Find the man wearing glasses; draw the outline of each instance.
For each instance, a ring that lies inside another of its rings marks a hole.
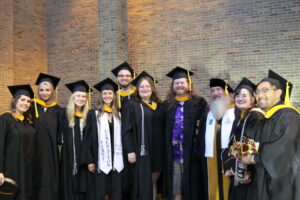
[[[123,63],[111,70],[111,71],[115,76],[117,79],[117,80],[119,87],[117,94],[118,103],[118,107],[121,109],[127,101],[131,99],[135,94],[136,89],[131,83],[132,81],[135,77],[135,72],[131,66],[126,62]]]
[[[292,84],[274,72],[269,69],[269,76],[258,83],[256,90],[256,97],[258,106],[266,112],[264,123],[261,130],[256,135],[254,139],[259,143],[259,154],[251,155],[251,154],[243,156],[242,161],[245,164],[254,164],[255,168],[255,173],[253,177],[253,189],[248,193],[255,196],[250,199],[265,200],[284,200],[282,199],[293,200],[300,200],[300,194],[299,190],[300,186],[300,118],[299,111],[295,108],[289,105],[289,97],[292,88]]]

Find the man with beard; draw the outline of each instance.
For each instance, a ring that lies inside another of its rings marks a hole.
[[[118,105],[120,109],[121,111],[121,109],[127,101],[131,99],[135,94],[136,89],[131,83],[132,81],[135,77],[135,72],[131,66],[126,62],[123,63],[111,70],[111,71],[115,76],[117,79],[117,80],[119,87],[117,94],[118,101]]]
[[[113,69],[111,71],[114,75],[116,77],[118,85],[117,97],[118,101],[118,106],[120,110],[121,114],[122,113],[122,109],[127,102],[135,96],[136,89],[131,83],[135,77],[135,72],[131,66],[125,61],[126,62],[124,62]],[[130,184],[128,182],[130,178],[128,177],[134,176],[134,172],[129,169],[127,165],[127,162],[124,162],[124,168],[122,172],[122,182],[123,180],[122,187],[122,199],[124,200],[128,200],[130,195],[129,194],[129,188],[128,188]],[[125,154],[122,156],[127,157]],[[125,151],[122,152],[125,153]]]
[[[198,188],[204,188],[200,186],[200,179],[199,175],[201,171],[200,166],[200,161],[193,156],[194,139],[197,132],[197,124],[200,124],[199,120],[204,113],[207,106],[205,99],[199,96],[193,87],[190,76],[194,73],[181,67],[177,67],[167,74],[167,76],[173,79],[167,99],[162,106],[162,112],[165,118],[165,130],[166,162],[165,171],[167,199],[170,200],[196,200],[201,199],[200,196],[202,193]]]
[[[221,157],[224,149],[228,147],[228,145],[231,129],[237,115],[237,111],[231,106],[232,99],[230,95],[233,91],[231,87],[224,80],[216,78],[210,79],[211,102],[210,106],[201,129],[200,133],[202,146],[204,147],[203,174],[203,179],[205,188],[207,192],[206,195],[206,199],[213,200],[228,200],[229,184],[230,182],[228,177],[225,177],[223,170],[224,170],[222,161]]]
[[[256,97],[258,106],[266,112],[264,124],[259,132],[252,138],[259,143],[259,153],[254,155],[252,154],[248,154],[242,157],[242,162],[245,164],[254,164],[255,168],[255,171],[253,179],[253,186],[249,192],[250,196],[246,199],[261,200],[281,200],[285,199],[290,200],[300,200],[300,194],[299,190],[300,186],[300,119],[299,110],[289,105],[289,97],[291,93],[292,84],[274,72],[269,70],[268,78],[265,78],[258,83],[256,90]]]

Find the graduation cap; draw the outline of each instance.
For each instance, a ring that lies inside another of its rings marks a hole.
[[[118,90],[118,86],[112,79],[108,78],[107,78],[94,85],[93,87],[97,89],[98,91],[102,92],[104,90],[109,90],[116,91]]]
[[[78,92],[76,91],[84,92],[88,93],[90,88],[88,84],[83,80],[78,80],[80,81],[76,81],[71,83],[66,84],[66,87],[73,93]]]
[[[182,78],[187,78],[189,83],[189,91],[193,90],[192,89],[192,84],[191,77],[194,73],[188,70],[178,66],[173,69],[167,74],[165,75],[173,79],[174,80]]]
[[[50,75],[42,73],[40,73],[37,79],[35,84],[38,85],[41,83],[46,81],[51,83],[54,89],[55,89],[58,84],[60,80],[60,78]]]
[[[214,78],[210,79],[210,88],[213,87],[220,87],[224,89],[225,90],[225,94],[228,95],[230,94],[228,93],[233,93],[233,89],[230,86],[225,80],[217,78]]]
[[[135,77],[135,72],[131,66],[125,61],[126,62],[124,62],[113,69],[111,71],[115,76],[116,78],[118,75],[119,71],[124,70],[128,70],[131,74],[134,79]]]
[[[8,88],[13,96],[13,98],[14,98],[20,95],[24,95],[28,97],[32,98],[34,97],[34,93],[30,85],[26,84],[27,85],[20,85],[8,86]]]
[[[91,109],[91,92],[92,90],[87,83],[83,80],[78,80],[80,81],[71,82],[73,83],[66,84],[66,87],[73,93],[77,92],[77,91],[81,92],[85,92],[88,93],[89,105],[89,109]]]
[[[234,91],[235,93],[238,89],[245,88],[247,89],[253,94],[256,88],[256,85],[251,81],[245,77],[244,77],[237,86]]]
[[[277,89],[281,89],[282,91],[281,99],[284,99],[285,103],[285,104],[290,105],[290,96],[292,91],[293,85],[292,83],[291,83],[287,80],[278,74],[273,71],[269,69],[268,76],[268,78],[265,78],[259,83],[264,82],[268,82],[276,86]]]
[[[143,77],[148,77],[153,81],[154,85],[155,86],[158,82],[157,80],[148,73],[145,71],[141,72],[132,82],[132,83],[135,87],[136,86],[140,79],[145,78]]]
[[[17,190],[18,192],[18,188],[17,184],[9,182],[6,179],[3,184],[0,187],[0,199],[3,200],[14,200]]]

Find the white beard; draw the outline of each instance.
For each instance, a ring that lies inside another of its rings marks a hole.
[[[227,110],[229,109],[230,101],[230,97],[226,95],[217,98],[211,102],[210,107],[210,111],[211,111],[213,115],[216,120],[220,120],[223,116],[226,111]]]

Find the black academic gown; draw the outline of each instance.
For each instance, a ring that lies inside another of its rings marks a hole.
[[[87,163],[85,163],[85,159],[86,153],[84,149],[84,140],[86,137],[85,127],[82,134],[80,132],[80,118],[75,116],[75,124],[74,128],[70,128],[66,113],[63,120],[63,136],[62,159],[62,168],[61,172],[62,190],[62,199],[67,200],[85,200],[90,199],[88,195],[89,195],[88,191],[89,179],[88,174]],[[74,139],[75,143],[75,151],[77,168],[77,172],[74,174],[73,172],[75,163],[74,162],[74,154],[73,129],[75,135]]]
[[[299,200],[300,198],[299,190],[300,186],[300,163],[300,115],[295,110],[288,108],[278,110],[271,118],[264,119],[263,127],[259,133],[255,135],[255,141],[260,141],[259,154],[255,156],[255,171],[253,179],[255,187],[251,188],[249,192],[248,199],[255,200]]]
[[[162,170],[162,154],[163,150],[161,145],[162,141],[162,131],[154,133],[154,131],[159,131],[161,126],[161,120],[159,120],[160,105],[158,105],[155,111],[149,108],[145,103],[138,100],[130,100],[126,105],[123,110],[122,117],[122,136],[125,155],[124,160],[128,166],[129,176],[128,174],[129,182],[130,194],[132,200],[146,200],[153,199],[152,178],[152,172]],[[146,155],[141,157],[142,133],[142,113],[141,104],[144,111],[144,131],[145,145]],[[133,164],[128,164],[128,153],[133,153],[133,151],[136,155],[137,162]],[[155,153],[160,153],[160,155],[153,154]]]
[[[21,121],[17,120],[9,113],[5,113],[0,116],[0,173],[4,173],[5,177],[15,180],[19,188],[16,195],[15,200],[34,200],[34,183],[35,171],[34,166],[35,154],[35,142],[36,136],[34,128],[29,124],[25,121]]]
[[[264,117],[260,112],[252,111],[247,115],[247,116],[242,119],[238,117],[236,117],[235,121],[234,121],[230,137],[229,146],[229,148],[225,149],[223,154],[222,154],[224,166],[224,171],[230,170],[231,168],[234,172],[235,171],[236,165],[236,160],[233,156],[229,156],[228,153],[230,147],[233,143],[234,137],[236,138],[236,141],[239,141],[241,137],[243,127],[244,125],[244,136],[247,137],[252,136],[250,135],[255,135],[260,128],[261,128],[261,124],[264,118]],[[231,176],[230,179],[229,200],[244,200],[247,198],[248,194],[248,188],[252,186],[252,181],[248,184],[240,184],[236,186],[234,186],[234,176]],[[247,168],[247,171],[251,171],[253,174],[253,166],[249,165]]]
[[[98,166],[98,134],[97,125],[96,110],[90,110],[87,117],[87,129],[86,136],[88,142],[84,144],[84,148],[87,150],[86,163],[91,164],[91,163],[95,164],[96,171],[92,176],[95,182],[89,186],[88,190],[89,190],[90,195],[89,199],[103,200],[106,194],[111,193],[112,200],[116,199],[120,199],[122,195],[122,172],[118,173],[117,171],[112,171],[107,175],[102,172],[97,172]],[[110,132],[111,137],[112,159],[113,157],[114,148],[113,141],[113,132]],[[113,127],[113,122],[110,126],[111,131]]]
[[[58,134],[61,132],[61,120],[62,110],[60,106],[56,105],[48,108],[44,112],[44,107],[37,103],[37,107],[39,115],[38,119],[35,117],[35,113],[34,106],[32,106],[32,114],[34,117],[34,126],[37,132],[37,169],[36,173],[37,181],[37,187],[36,191],[38,200],[59,200],[59,184],[60,180],[59,169],[59,155],[58,144],[61,143],[61,135]]]
[[[207,102],[202,98],[195,98],[184,102],[184,114],[184,129],[183,156],[183,182],[182,195],[184,200],[196,200],[201,199],[205,196],[202,190],[203,188],[201,181],[201,173],[202,169],[200,164],[201,160],[194,155],[194,145],[196,134],[198,134],[198,127],[202,122],[203,115],[207,107]],[[163,106],[163,112],[165,116],[165,144],[166,149],[165,156],[166,156],[165,161],[166,191],[167,199],[172,200],[173,198],[173,165],[172,140],[173,130],[175,119],[176,106],[172,106],[170,109],[170,104],[166,101],[164,101]]]

